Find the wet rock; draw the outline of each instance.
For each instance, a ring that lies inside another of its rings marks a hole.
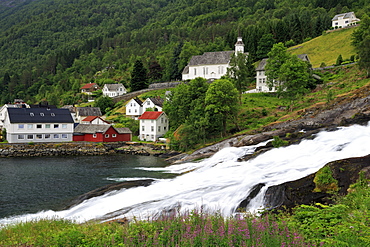
[[[298,205],[307,204],[307,205],[317,203],[327,204],[334,203],[332,194],[320,192],[313,192],[316,186],[313,181],[316,174],[312,174],[303,178],[293,181],[274,186],[269,187],[265,195],[265,207],[269,209],[275,209],[288,210]],[[339,189],[338,195],[346,195],[351,184],[355,183],[359,177],[359,172],[364,171],[366,176],[370,177],[370,155],[366,155],[368,156],[345,159],[331,162],[325,166],[329,166],[333,174],[333,178],[337,180]]]
[[[146,180],[127,181],[118,183],[110,184],[105,186],[86,193],[72,200],[64,209],[67,209],[81,203],[82,202],[91,198],[103,195],[107,193],[125,188],[126,189],[135,187],[144,186],[145,187],[150,185],[154,180],[152,179],[144,179]]]

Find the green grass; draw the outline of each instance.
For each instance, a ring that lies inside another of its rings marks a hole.
[[[339,30],[324,34],[309,41],[291,48],[289,50],[293,54],[297,55],[302,54],[308,54],[310,61],[314,68],[320,67],[320,63],[324,63],[328,66],[335,64],[337,59],[339,55],[342,55],[343,59],[350,59],[351,55],[355,55],[354,47],[351,44],[351,36],[356,27],[352,28]]]

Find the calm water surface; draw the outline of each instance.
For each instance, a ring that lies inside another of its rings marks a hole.
[[[58,210],[62,208],[66,205],[74,198],[80,195],[103,186],[120,181],[150,178],[156,179],[174,177],[171,174],[144,170],[137,168],[144,167],[163,167],[168,165],[164,160],[156,157],[150,156],[114,155],[108,155],[104,156],[76,156],[54,157],[10,158],[0,158],[0,219],[9,216],[36,212],[49,209]]]

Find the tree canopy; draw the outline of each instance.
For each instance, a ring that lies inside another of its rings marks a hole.
[[[359,66],[367,71],[367,77],[370,77],[370,18],[365,14],[362,19],[360,27],[357,28],[354,32],[352,38],[352,43],[355,47],[359,57]]]

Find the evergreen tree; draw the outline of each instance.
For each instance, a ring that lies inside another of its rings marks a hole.
[[[181,41],[176,48],[174,50],[173,55],[171,59],[170,66],[170,79],[173,80],[181,80],[182,78],[182,73],[183,67],[181,68],[179,68],[180,62],[180,55],[182,50],[183,44]]]
[[[336,62],[335,66],[336,64],[337,66],[342,64],[343,63],[343,59],[341,54],[340,54],[337,59]]]
[[[147,71],[140,60],[136,60],[133,70],[131,74],[131,82],[130,87],[131,85],[131,92],[136,91],[147,88],[148,86],[147,75]]]
[[[262,36],[258,43],[256,57],[257,55],[257,60],[260,60],[267,57],[267,53],[268,54],[275,43],[275,39],[274,39],[272,34],[271,33],[267,33]]]

